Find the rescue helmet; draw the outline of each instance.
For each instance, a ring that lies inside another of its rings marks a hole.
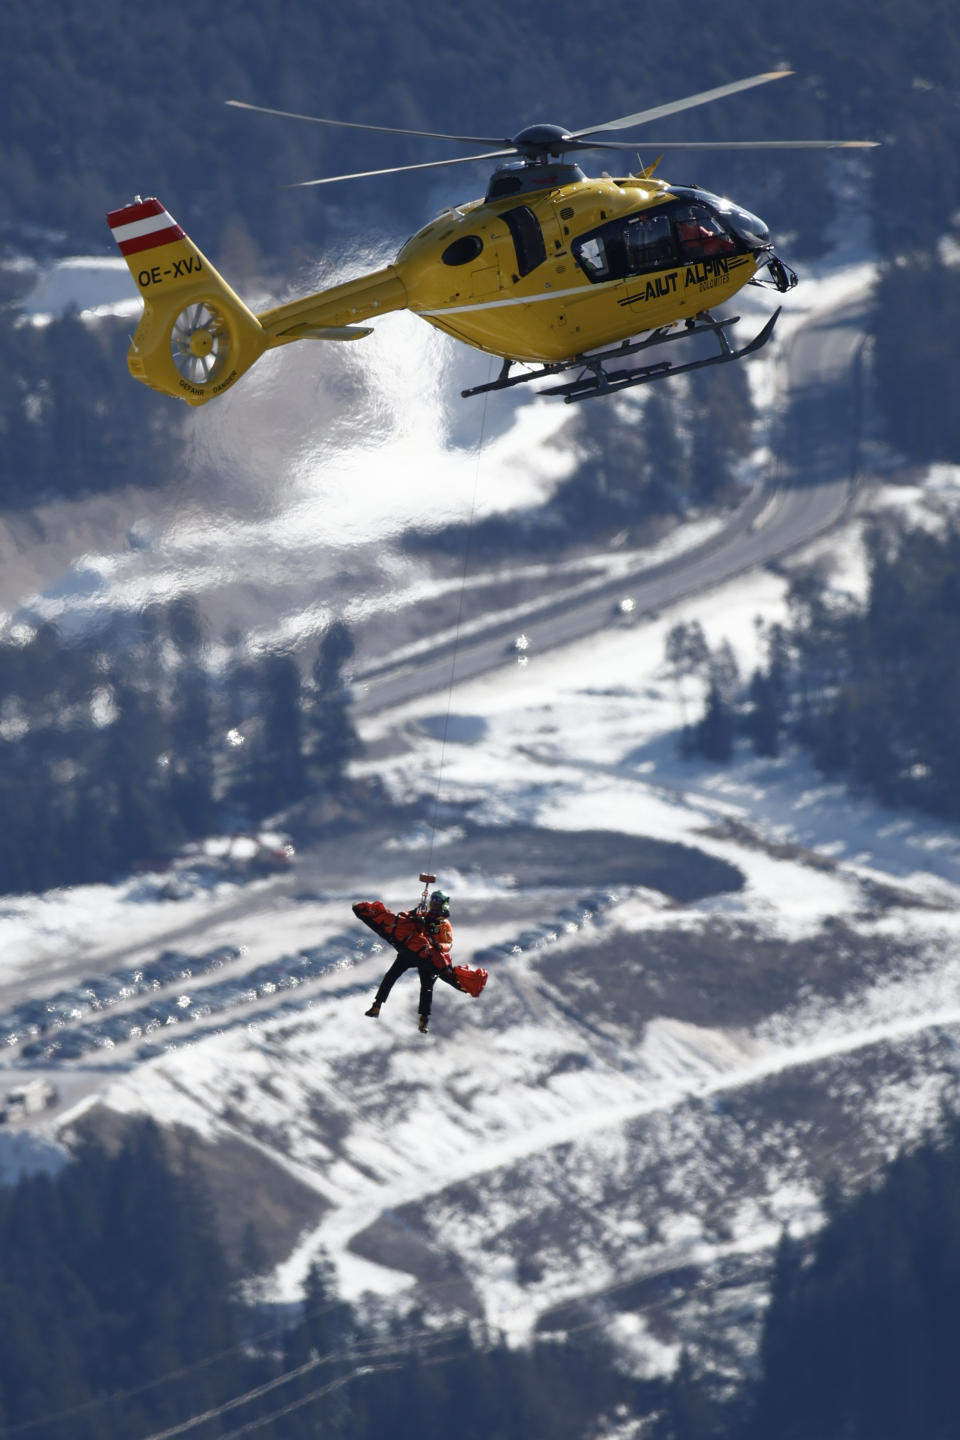
[[[440,890],[436,890],[430,895],[429,907],[431,914],[446,916],[449,914],[449,907],[450,901],[449,896]]]

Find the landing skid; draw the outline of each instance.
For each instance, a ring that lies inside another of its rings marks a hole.
[[[716,320],[706,311],[677,330],[657,330],[641,341],[627,341],[609,350],[576,356],[567,361],[547,364],[533,371],[511,374],[511,367],[519,362],[505,360],[497,380],[461,391],[464,398],[558,375],[570,370],[580,371],[575,379],[543,389],[540,394],[562,396],[567,403],[611,393],[697,369],[741,359],[760,349],[770,338],[780,313],[779,307],[755,337],[741,349],[733,349],[724,331],[739,320],[737,316]],[[664,344],[705,333],[711,332],[718,342],[718,353],[679,365],[666,361],[624,369],[609,369],[608,364]]]

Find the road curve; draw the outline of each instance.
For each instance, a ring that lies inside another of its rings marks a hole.
[[[531,634],[536,654],[581,639],[610,624],[615,599],[629,592],[638,616],[655,612],[785,556],[834,526],[847,511],[857,476],[862,378],[859,357],[863,342],[861,298],[833,315],[828,325],[820,318],[795,332],[784,355],[789,402],[778,425],[776,474],[751,494],[722,530],[706,541],[666,561],[598,584],[588,592],[557,596],[525,608],[522,621],[494,616],[478,635],[475,631],[455,644],[449,638],[413,659],[372,662],[357,671],[358,691],[353,706],[357,717],[372,715],[451,686],[455,650],[455,679],[462,682],[504,664],[511,639],[520,628]]]

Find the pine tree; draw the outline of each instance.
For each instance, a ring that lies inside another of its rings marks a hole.
[[[685,678],[704,674],[709,666],[710,652],[702,627],[698,621],[678,622],[668,633],[665,643],[665,660],[676,683],[683,727],[687,727],[686,694],[683,682]]]
[[[187,835],[198,836],[209,833],[213,829],[215,809],[215,786],[213,704],[207,671],[194,660],[182,664],[175,681],[172,698],[170,771],[171,799],[181,826]]]
[[[749,452],[752,444],[752,404],[746,379],[737,366],[724,366],[698,378],[702,381],[693,392],[692,443],[689,486],[691,500],[698,505],[712,504],[734,490],[738,465]]]
[[[709,760],[718,763],[728,763],[732,757],[735,737],[735,715],[729,702],[725,699],[720,686],[715,679],[711,679],[706,700],[705,713],[695,728],[695,742],[697,751]]]
[[[164,717],[147,694],[121,676],[115,675],[114,692],[117,716],[110,728],[111,763],[113,782],[113,820],[117,852],[124,856],[145,858],[167,853],[181,837],[169,791],[169,736]]]
[[[774,758],[779,754],[782,716],[778,703],[777,687],[769,675],[757,667],[751,677],[748,691],[750,710],[747,719],[747,730],[757,755]]]
[[[335,790],[341,785],[348,762],[359,750],[359,741],[350,716],[350,702],[343,671],[354,652],[354,641],[343,621],[335,621],[323,635],[313,670],[314,691],[309,720],[308,756],[311,773],[323,788]]]
[[[721,1416],[716,1402],[712,1399],[702,1378],[697,1375],[688,1348],[681,1351],[678,1366],[668,1386],[663,1410],[655,1422],[651,1434],[652,1440],[714,1440],[720,1437]]]
[[[261,744],[264,794],[261,813],[268,813],[302,797],[305,787],[305,771],[303,749],[301,682],[299,666],[291,655],[271,654],[262,665],[263,725]]]

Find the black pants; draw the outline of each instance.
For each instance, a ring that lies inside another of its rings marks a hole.
[[[416,968],[419,972],[420,981],[419,1014],[424,1020],[429,1019],[432,1002],[433,988],[439,972],[430,960],[421,959],[408,950],[400,949],[395,960],[382,979],[375,998],[378,1003],[383,1004],[387,999],[396,980],[409,969]]]

